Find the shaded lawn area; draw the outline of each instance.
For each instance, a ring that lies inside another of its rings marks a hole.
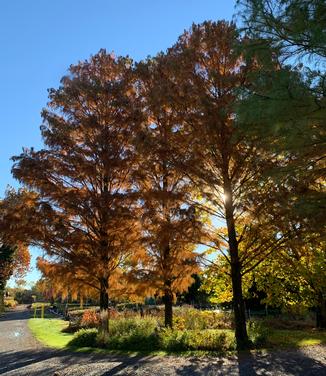
[[[269,335],[268,342],[271,347],[297,348],[307,346],[318,345],[322,345],[326,344],[326,331],[302,330],[278,330],[274,329]]]
[[[69,343],[74,337],[74,334],[61,332],[63,329],[68,326],[68,322],[61,319],[54,318],[36,319],[31,318],[28,322],[28,326],[35,337],[43,344],[50,347],[59,349],[70,348]],[[270,331],[267,344],[262,347],[266,349],[279,348],[298,348],[306,346],[326,344],[326,331],[322,332],[309,330],[277,330],[275,329]],[[88,347],[83,349],[99,352],[112,352],[112,350],[98,349],[92,349]],[[164,351],[154,351],[155,354],[164,354]],[[82,350],[74,347],[73,350],[77,351]],[[230,336],[234,337],[234,334],[229,331]],[[208,351],[200,352],[200,353],[209,353]],[[193,351],[190,353],[199,353],[199,352]]]

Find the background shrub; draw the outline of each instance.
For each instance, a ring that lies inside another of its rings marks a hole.
[[[272,329],[291,330],[306,330],[313,329],[315,326],[315,318],[310,316],[306,316],[304,319],[300,319],[296,320],[285,317],[271,318],[267,318],[263,319],[264,325]]]
[[[110,320],[110,324],[109,329],[110,336],[115,336],[123,334],[126,335],[134,333],[138,333],[147,334],[154,332],[157,327],[157,319],[149,317],[145,318],[139,318],[135,317],[133,318],[121,318],[113,320]]]
[[[259,347],[267,344],[268,338],[270,335],[270,330],[262,320],[258,321],[259,320],[249,320],[247,324],[248,335],[249,339],[253,344],[255,347]]]
[[[11,298],[12,299],[5,299],[4,304],[6,308],[15,308],[17,305],[17,301]]]
[[[193,330],[216,329],[233,329],[233,316],[231,313],[205,310],[199,310],[192,308],[177,307],[174,311],[174,324],[176,328],[183,329],[182,326],[186,329]]]

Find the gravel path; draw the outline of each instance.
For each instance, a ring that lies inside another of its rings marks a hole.
[[[320,346],[308,347],[300,350],[275,351],[268,353],[247,353],[226,357],[191,357],[187,358],[172,356],[161,357],[153,356],[136,357],[71,353],[66,351],[58,351],[43,347],[31,335],[27,326],[27,321],[30,315],[23,307],[19,307],[14,311],[9,312],[0,318],[0,374],[8,376],[105,376],[113,375],[154,376],[197,376],[204,375],[211,376],[224,375],[231,376],[235,375],[244,376],[261,375],[276,376],[283,375],[296,376],[300,375],[309,376],[321,376],[326,375],[326,346]]]

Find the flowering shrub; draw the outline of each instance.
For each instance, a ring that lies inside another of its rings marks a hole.
[[[85,310],[82,316],[80,326],[86,328],[95,328],[99,326],[100,322],[100,315],[94,310]]]

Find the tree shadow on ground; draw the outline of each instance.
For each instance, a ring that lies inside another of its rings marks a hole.
[[[196,357],[187,359],[187,363],[175,370],[175,375],[186,376],[200,376],[207,375],[211,376],[226,375],[230,376],[234,375],[238,375],[237,371],[236,358],[233,356],[219,356],[215,357]]]
[[[44,349],[39,350],[13,351],[0,353],[0,374],[17,375],[46,376],[61,375],[61,374],[68,375],[76,372],[80,375],[85,374],[82,370],[78,372],[78,367],[82,369],[86,367],[90,369],[96,367],[99,369],[97,375],[115,375],[126,367],[142,365],[150,360],[149,356],[143,357],[139,356],[129,357],[118,355],[117,356],[110,354],[109,355],[86,353],[74,353],[67,351]]]
[[[103,373],[99,374],[99,376],[111,376],[115,375],[119,373],[123,370],[129,367],[128,371],[128,375],[132,375],[143,368],[147,368],[150,372],[150,368],[153,363],[157,363],[153,356],[139,357],[137,356],[129,359],[126,359],[122,362],[113,368]],[[141,372],[137,374],[141,375],[143,371],[139,371]]]
[[[293,376],[315,376],[326,375],[326,363],[321,360],[310,358],[304,351],[296,350],[278,350],[269,352],[260,352],[242,351],[233,356],[223,357],[213,357],[189,359],[187,363],[175,370],[175,375],[186,376],[198,376],[200,375],[211,376],[223,375],[230,376],[236,375],[243,376],[267,375],[272,376],[278,374]],[[319,347],[315,347],[321,351],[326,351]]]
[[[98,376],[131,375],[148,375],[163,376],[167,375],[190,376],[213,376],[224,375],[229,376],[238,375],[243,376],[280,374],[291,376],[317,376],[326,374],[326,364],[322,361],[325,350],[320,346],[315,349],[321,353],[314,359],[303,350],[279,350],[271,352],[240,352],[236,355],[209,357],[189,357],[185,358],[172,356],[161,357],[151,356],[133,356],[108,354],[74,353],[67,351],[46,349],[4,352],[0,353],[0,374],[11,376],[22,376],[27,374],[31,376],[46,376],[61,375],[70,376],[91,374]]]
[[[259,351],[254,352],[246,351],[239,352],[237,358],[238,362],[239,376],[271,375],[279,374],[291,376],[298,376],[302,375],[307,376],[326,374],[326,364],[316,359],[309,357],[304,351],[284,349],[283,351],[281,350],[267,352]]]

